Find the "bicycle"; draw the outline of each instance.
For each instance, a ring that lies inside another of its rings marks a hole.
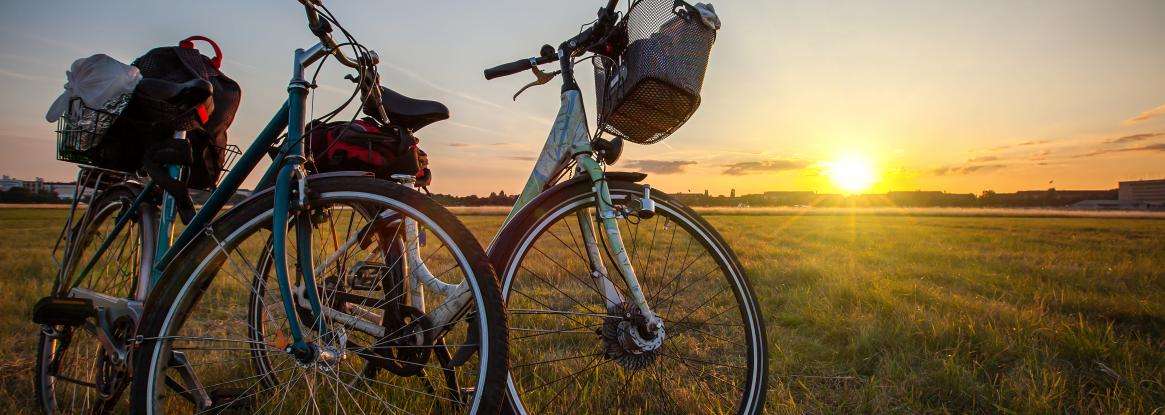
[[[539,55],[484,70],[486,80],[531,70],[537,79],[518,92],[562,75],[561,107],[542,151],[515,205],[487,250],[501,281],[509,313],[511,371],[506,392],[515,413],[762,413],[767,385],[767,343],[761,313],[749,282],[736,255],[714,228],[694,211],[643,182],[646,174],[605,171],[620,155],[624,138],[637,135],[630,128],[615,128],[601,92],[596,134],[590,135],[581,93],[574,76],[574,64],[588,58],[596,65],[598,89],[626,80],[627,71],[610,78],[612,56],[632,42],[669,30],[681,30],[695,18],[714,18],[679,0],[634,0],[624,17],[614,10],[618,0],[609,0],[589,27],[556,48],[546,44]],[[651,143],[674,131],[674,123],[658,131],[636,137],[636,142]],[[648,114],[631,114],[622,125],[645,125]],[[538,66],[556,62],[560,69],[545,73]],[[641,21],[654,16],[661,19],[646,25]],[[604,132],[615,133],[613,139],[602,138]]]
[[[302,0],[311,29],[320,42],[309,48],[296,50],[287,100],[182,230],[175,235],[175,199],[155,182],[124,172],[83,165],[78,174],[78,200],[84,188],[93,188],[83,213],[75,202],[57,245],[64,250],[53,292],[39,303],[32,320],[42,326],[35,378],[37,399],[46,412],[141,413],[303,412],[366,413],[434,411],[495,414],[500,404],[507,365],[506,316],[496,277],[481,246],[452,214],[412,188],[412,177],[394,176],[395,182],[373,178],[362,172],[309,173],[304,138],[309,89],[314,88],[304,71],[331,58],[360,73],[356,81],[367,114],[384,122],[415,129],[399,114],[422,115],[433,106],[398,95],[383,96],[375,70],[376,55],[358,43],[318,0]],[[273,159],[253,194],[227,210],[228,202],[262,158]],[[190,93],[192,86],[175,84],[153,94],[167,97]],[[340,44],[332,37],[333,25],[348,39]],[[180,177],[181,167],[170,166],[172,178]],[[61,140],[77,132],[65,126]]]

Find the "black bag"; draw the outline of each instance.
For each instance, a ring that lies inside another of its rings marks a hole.
[[[205,190],[213,189],[224,168],[228,138],[227,131],[240,104],[242,92],[240,86],[218,69],[222,54],[214,42],[202,37],[195,36],[182,41],[178,47],[162,47],[151,50],[133,62],[133,66],[138,67],[144,78],[154,78],[172,82],[186,82],[196,78],[208,81],[213,87],[213,96],[203,108],[203,114],[176,117],[173,122],[164,122],[154,127],[155,139],[170,139],[174,130],[185,129],[191,150],[192,161],[186,183],[187,187]],[[206,57],[193,48],[192,40],[204,40],[211,44],[217,54],[214,59]],[[129,110],[134,110],[135,102],[131,102]]]
[[[175,197],[178,211],[184,223],[193,216],[193,205],[188,192],[188,188],[213,190],[225,166],[228,148],[227,130],[232,122],[241,100],[241,89],[238,84],[220,71],[221,52],[217,44],[204,37],[194,36],[180,42],[179,46],[154,48],[131,63],[139,69],[143,77],[125,110],[112,125],[100,145],[92,150],[93,163],[103,167],[126,171],[144,170],[165,191]],[[168,102],[152,98],[142,90],[152,82],[187,83],[196,80],[201,85],[209,84],[214,93],[198,105],[177,106]],[[210,59],[193,48],[193,40],[207,41],[214,49],[217,57]],[[170,178],[165,168],[168,163],[187,166],[187,174],[179,180]],[[172,139],[175,131],[186,131],[186,141]]]
[[[307,127],[308,146],[316,172],[351,171],[364,171],[373,173],[378,178],[387,179],[396,174],[408,174],[416,177],[415,185],[423,187],[431,184],[431,173],[427,167],[428,163],[427,155],[418,147],[418,141],[407,129],[394,126],[381,126],[370,118],[347,122],[334,122],[323,124],[312,124]]]

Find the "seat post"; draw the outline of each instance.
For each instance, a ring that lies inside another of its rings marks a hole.
[[[162,215],[158,225],[158,229],[155,247],[155,254],[154,258],[162,258],[171,246],[173,235],[174,221],[176,214],[175,198],[167,192],[163,192],[162,209]],[[172,164],[166,166],[170,177],[176,180],[181,180],[182,170],[180,165]],[[173,135],[173,139],[178,140],[186,140],[186,131],[175,131]]]

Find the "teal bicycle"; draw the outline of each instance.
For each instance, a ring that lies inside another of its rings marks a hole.
[[[530,70],[537,79],[522,90],[562,75],[561,106],[542,151],[517,202],[488,251],[501,280],[509,314],[511,371],[506,392],[516,413],[669,413],[761,414],[767,390],[767,348],[764,324],[754,292],[735,253],[710,224],[686,206],[643,183],[645,174],[605,171],[619,159],[624,140],[646,145],[664,139],[686,121],[700,103],[698,94],[719,20],[710,6],[674,0],[632,0],[625,15],[615,11],[617,0],[609,0],[590,26],[558,46],[543,45],[540,55],[485,70],[487,80]],[[598,101],[597,133],[591,136],[575,69],[576,63],[592,60]],[[558,63],[554,72],[543,72],[538,65]]]
[[[497,279],[480,245],[452,214],[413,189],[410,176],[381,180],[360,172],[313,173],[304,142],[308,95],[314,85],[304,71],[331,58],[355,70],[363,109],[376,119],[412,131],[440,117],[443,106],[383,92],[375,72],[376,54],[358,44],[318,0],[301,0],[319,44],[295,51],[287,100],[181,231],[176,233],[174,199],[155,182],[128,172],[81,166],[77,189],[91,188],[84,210],[76,204],[62,233],[59,272],[52,294],[39,302],[32,319],[41,326],[35,382],[38,401],[47,413],[430,413],[495,413],[502,404],[507,366],[507,324]],[[273,160],[253,194],[224,211],[246,177],[268,155]],[[173,85],[149,92],[162,99],[199,93],[197,85]],[[60,132],[63,143],[79,132],[67,124]],[[331,36],[337,26],[348,40],[338,44]]]

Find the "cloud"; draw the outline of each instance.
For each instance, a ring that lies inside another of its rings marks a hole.
[[[995,161],[999,160],[999,157],[995,156],[981,156],[979,157],[975,157],[968,160],[969,163],[975,163],[984,162]]]
[[[1136,134],[1113,139],[1104,141],[1105,143],[1112,144],[1123,144],[1142,141],[1152,138],[1161,136],[1165,136],[1165,133],[1145,133],[1141,134]]]
[[[471,103],[522,116],[532,121],[545,125],[551,125],[554,121],[544,117],[532,115],[522,111],[517,110],[509,106],[505,106],[474,95],[446,88],[431,81],[426,77],[408,68],[395,64],[392,62],[382,61],[381,64],[422,84],[437,91],[460,98]]]
[[[989,150],[994,151],[1003,150],[1015,147],[1030,146],[1045,144],[1051,142],[1051,140],[1031,140],[1018,143],[998,146],[989,148]]]
[[[532,156],[528,156],[514,155],[512,156],[504,156],[503,158],[505,159],[519,161],[536,161],[538,157]]]
[[[1113,153],[1136,152],[1165,152],[1165,143],[1154,143],[1152,144],[1148,144],[1135,147],[1116,149],[1109,149],[1099,150],[1088,153],[1073,156],[1073,158],[1079,158],[1103,155]]]
[[[627,163],[625,166],[645,171],[649,173],[660,174],[672,174],[684,172],[686,166],[696,164],[696,161],[686,160],[635,160]]]
[[[450,147],[459,148],[467,148],[490,147],[505,147],[510,145],[511,143],[506,142],[484,143],[477,143],[455,142],[450,142],[445,145]]]
[[[1135,116],[1124,121],[1125,125],[1132,124],[1148,120],[1157,117],[1161,116],[1165,116],[1165,104],[1157,107],[1143,112]]]
[[[947,166],[940,167],[934,170],[933,173],[940,176],[949,175],[965,175],[977,172],[985,172],[999,170],[1007,167],[1007,164],[986,164],[984,165]]]
[[[1046,159],[1051,153],[1052,155],[1052,150],[1047,149],[1036,152],[1029,157],[1030,160],[1035,160],[1037,161]]]
[[[64,84],[65,80],[63,76],[59,78],[23,73],[22,72],[12,71],[6,69],[0,68],[0,76],[13,78],[22,80],[31,81],[51,83]]]
[[[804,160],[782,159],[771,160],[742,162],[726,165],[723,174],[728,175],[742,175],[754,173],[769,172],[777,172],[801,169],[806,167],[810,164]]]

